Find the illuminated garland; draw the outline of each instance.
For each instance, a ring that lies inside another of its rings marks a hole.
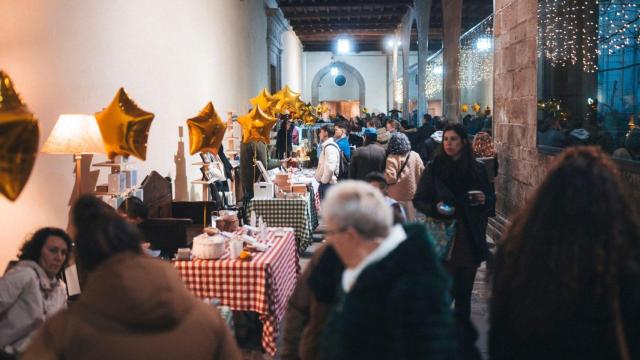
[[[599,17],[598,42],[600,46],[600,53],[614,54],[617,50],[623,50],[632,46],[640,42],[640,7],[637,0],[613,0],[609,1],[600,1],[599,6]]]
[[[460,77],[460,87],[464,89],[472,89],[479,81],[488,80],[493,77],[493,16],[490,16],[467,33],[462,36],[460,40],[460,57],[459,61]]]
[[[443,55],[441,50],[439,53],[435,55],[427,61],[426,70],[425,92],[425,96],[429,99],[434,98],[437,94],[442,94],[443,86]]]

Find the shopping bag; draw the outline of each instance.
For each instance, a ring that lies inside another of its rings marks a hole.
[[[456,231],[456,220],[444,220],[431,217],[426,217],[425,222],[424,223],[430,238],[433,242],[436,254],[441,260],[449,260],[454,246],[454,242]]]

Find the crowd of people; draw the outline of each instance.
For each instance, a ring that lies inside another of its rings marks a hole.
[[[377,116],[367,118],[359,131],[345,122],[320,128],[321,148],[316,176],[322,198],[321,215],[325,228],[325,241],[298,279],[284,321],[279,354],[280,359],[480,359],[475,343],[477,334],[470,321],[472,289],[479,265],[493,256],[486,239],[488,218],[495,215],[495,196],[492,180],[497,169],[477,160],[497,155],[489,134],[481,131],[471,137],[463,123],[449,123],[442,118],[425,116],[421,128],[411,129],[405,122]],[[640,218],[627,186],[609,156],[597,147],[574,147],[567,149],[555,159],[544,181],[511,222],[502,239],[496,239],[497,249],[491,272],[489,355],[490,359],[631,359],[640,357],[640,312],[636,305],[640,297]],[[147,216],[132,203],[120,214],[95,197],[83,196],[73,205],[70,235],[61,229],[45,228],[36,232],[23,246],[16,262],[0,280],[0,359],[85,359],[138,359],[143,358],[238,359],[242,356],[230,331],[216,310],[190,294],[170,263],[144,255],[143,238],[136,224]],[[69,306],[62,272],[72,255],[82,274],[82,295]],[[435,235],[422,223],[430,219],[450,224],[454,230],[450,249],[444,255],[437,250]],[[348,137],[357,130],[364,140],[362,146],[353,147]]]

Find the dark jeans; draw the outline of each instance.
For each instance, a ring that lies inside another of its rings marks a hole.
[[[471,298],[477,267],[471,266],[456,266],[450,263],[446,263],[443,265],[453,279],[453,285],[451,291],[452,300],[455,300],[454,314],[457,319],[465,320],[469,320],[471,309]]]
[[[319,186],[319,194],[320,200],[323,200],[328,190],[332,185],[333,184],[324,184],[320,183]]]

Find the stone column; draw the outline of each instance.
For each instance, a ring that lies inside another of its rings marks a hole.
[[[461,33],[462,0],[448,0],[442,2],[443,20],[443,62],[444,74],[443,113],[449,121],[456,122],[460,120],[459,114],[460,102],[460,89],[459,80],[460,76],[459,65],[459,41]]]
[[[284,46],[282,39],[283,33],[289,30],[289,24],[280,8],[267,8],[267,35],[268,57],[268,66],[269,82],[272,92],[282,87],[281,80],[282,76],[281,63],[281,57]],[[275,71],[271,70],[275,67]]]
[[[428,40],[432,0],[414,0],[414,15],[416,22],[418,34],[418,120],[418,124],[415,126],[421,125],[422,116],[427,113],[428,108],[425,90],[426,80],[426,69],[428,54]]]
[[[409,58],[411,38],[411,30],[414,19],[414,15],[413,8],[410,7],[404,16],[400,25],[400,29],[402,46],[402,52],[403,56],[402,58],[403,66],[402,73],[403,95],[403,104],[402,108],[403,114],[402,118],[411,121],[411,117],[409,111]]]
[[[397,34],[394,38],[394,41],[392,53],[392,109],[398,109],[399,105],[397,101],[398,95],[397,91],[398,75],[398,37]]]

